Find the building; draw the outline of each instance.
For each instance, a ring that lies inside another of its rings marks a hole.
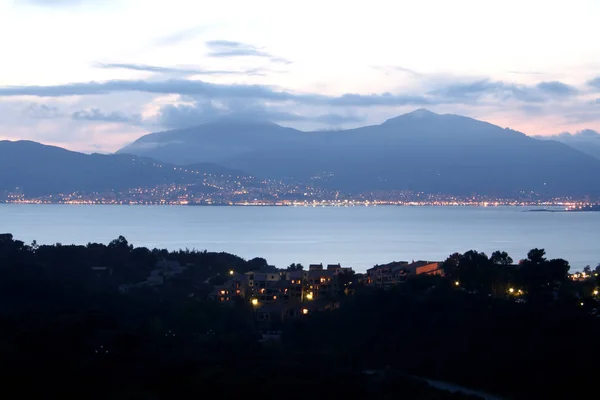
[[[438,275],[443,276],[443,270],[442,266],[443,262],[431,261],[417,261],[408,265],[407,268],[410,276],[414,276],[426,274],[427,275]]]
[[[397,262],[381,265],[377,265],[367,270],[367,284],[379,287],[388,288],[398,283],[400,277],[403,273],[402,270],[410,264],[406,261],[401,261]]]
[[[378,265],[367,270],[367,284],[386,289],[403,282],[408,278],[420,275],[443,275],[442,262],[420,261],[413,262],[401,261],[382,265]]]
[[[308,272],[307,279],[304,286],[305,296],[304,296],[306,300],[316,300],[322,298],[332,298],[338,294],[339,290],[339,284],[338,275],[335,271],[329,270],[314,270]]]
[[[230,279],[222,285],[215,286],[210,297],[224,304],[232,303],[236,298],[244,298],[254,306],[256,322],[266,329],[276,328],[283,320],[297,317],[320,310],[338,307],[340,303],[335,300],[340,293],[339,275],[348,272],[354,273],[351,268],[344,268],[339,264],[329,264],[325,269],[322,264],[311,264],[308,271],[302,270],[281,270],[271,267],[249,272],[242,274],[230,271]]]
[[[237,298],[243,298],[247,297],[249,288],[248,283],[248,276],[231,271],[229,280],[222,285],[216,285],[211,293],[210,297],[220,302],[228,303],[233,301]]]

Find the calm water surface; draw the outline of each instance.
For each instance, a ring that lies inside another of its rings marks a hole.
[[[310,263],[339,263],[363,271],[377,263],[413,259],[442,260],[452,253],[475,249],[489,254],[496,249],[506,250],[516,260],[525,257],[528,250],[534,247],[545,248],[549,257],[568,259],[575,270],[600,263],[600,212],[573,213],[527,212],[528,208],[510,207],[237,207],[133,206],[13,205],[0,205],[0,232],[10,232],[17,238],[28,243],[35,239],[41,244],[107,242],[123,234],[135,246],[167,248],[173,250],[183,248],[230,252],[246,258],[263,257],[276,266],[283,267],[293,262]]]

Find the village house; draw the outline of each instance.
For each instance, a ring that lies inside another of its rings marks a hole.
[[[246,275],[230,271],[230,279],[222,285],[216,285],[213,290],[210,296],[220,302],[230,302],[234,301],[236,297],[245,298],[249,289],[248,283],[249,281]]]
[[[273,267],[267,267],[241,274],[230,270],[230,279],[222,285],[215,286],[210,297],[222,303],[231,303],[237,298],[245,298],[253,305],[257,321],[265,322],[274,321],[281,321],[287,318],[305,315],[312,310],[329,308],[340,304],[335,302],[335,298],[340,292],[339,275],[348,272],[353,273],[352,268],[345,268],[338,264],[330,264],[325,267],[321,264],[311,264],[308,270],[279,270]]]
[[[421,261],[423,260],[410,263],[406,261],[393,262],[385,265],[377,265],[367,270],[367,284],[370,285],[387,289],[397,284],[404,282],[408,278],[421,275],[443,275],[442,262]]]

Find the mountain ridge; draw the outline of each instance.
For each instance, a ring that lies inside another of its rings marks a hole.
[[[552,140],[560,142],[580,151],[596,158],[600,159],[600,133],[591,129],[585,129],[572,134],[567,132],[564,132],[556,135],[544,136],[539,135],[534,137],[541,140]]]
[[[462,195],[475,193],[505,196],[533,192],[548,195],[573,195],[600,194],[600,161],[560,143],[537,140],[517,131],[456,114],[437,114],[425,109],[418,110],[389,119],[380,124],[336,131],[318,131],[306,132],[269,123],[238,121],[234,123],[212,122],[189,128],[162,132],[160,136],[145,135],[119,151],[146,156],[175,164],[187,164],[198,161],[211,162],[259,176],[274,178],[293,177],[304,181],[325,171],[333,175],[324,185],[353,193],[382,190],[410,190]]]
[[[149,158],[125,154],[85,154],[58,147],[31,141],[14,141],[2,140],[0,144],[0,191],[11,191],[18,187],[28,196],[42,196],[61,193],[117,191],[140,187],[154,186],[164,184],[185,183],[197,180],[194,176],[182,172],[168,164],[159,162]],[[195,164],[195,170],[217,172],[234,171],[212,164]]]

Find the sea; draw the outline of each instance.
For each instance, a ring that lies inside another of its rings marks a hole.
[[[455,252],[464,252],[472,249],[490,254],[496,250],[507,251],[515,261],[525,258],[529,249],[544,248],[549,258],[564,258],[570,262],[573,270],[580,270],[587,265],[594,267],[600,263],[600,212],[563,212],[559,209],[551,209],[556,212],[537,212],[531,207],[417,206],[289,207],[279,206],[172,206],[0,204],[0,233],[12,233],[16,239],[29,243],[36,239],[38,244],[86,244],[90,242],[108,243],[122,234],[132,245],[153,248],[203,250],[232,253],[247,259],[263,257],[272,265],[282,268],[292,263],[301,263],[306,266],[312,263],[338,263],[362,272],[374,265],[397,261],[427,260],[442,261]]]

